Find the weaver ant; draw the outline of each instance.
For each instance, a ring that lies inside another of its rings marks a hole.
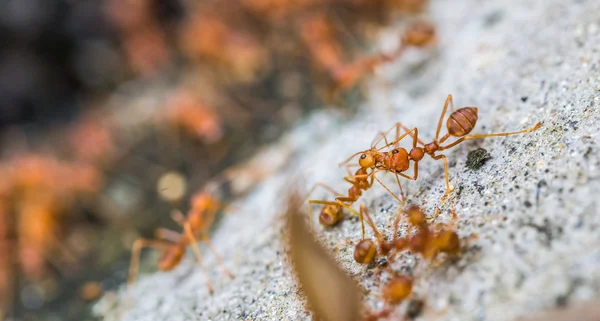
[[[446,191],[442,198],[442,204],[453,190],[449,182],[448,165],[445,155],[436,153],[453,147],[468,139],[505,136],[527,133],[539,129],[541,125],[540,121],[533,127],[515,132],[511,132],[471,135],[467,136],[475,127],[478,117],[478,109],[474,107],[465,107],[455,110],[452,99],[452,95],[448,95],[441,114],[433,142],[426,144],[418,138],[418,128],[409,129],[399,122],[385,133],[383,138],[395,128],[396,132],[396,139],[384,147],[394,145],[394,149],[388,152],[380,152],[381,148],[377,149],[373,148],[356,153],[340,164],[342,167],[360,154],[358,163],[362,170],[372,169],[371,176],[378,170],[384,170],[394,173],[397,179],[401,176],[410,180],[418,180],[418,164],[426,154],[435,160],[442,160],[444,164]],[[410,151],[398,146],[399,142],[408,135],[412,137],[413,143]],[[446,122],[447,134],[439,138],[441,126],[449,105],[451,112]],[[413,164],[413,177],[403,173],[409,169],[411,160]],[[441,145],[450,137],[457,137],[456,141],[444,146]],[[452,218],[456,220],[456,214],[452,203]],[[400,187],[400,189],[403,204],[405,197]],[[405,132],[400,135],[401,128]],[[439,214],[438,208],[435,217]]]
[[[191,199],[191,208],[188,214],[187,219],[180,211],[174,211],[172,217],[184,230],[183,234],[170,230],[162,228],[157,230],[157,239],[139,239],[134,242],[132,252],[128,283],[129,288],[133,283],[138,273],[140,256],[141,250],[145,247],[152,247],[161,250],[162,254],[158,264],[158,268],[163,271],[169,271],[176,267],[181,261],[187,247],[191,245],[197,261],[201,267],[207,278],[206,282],[209,293],[214,292],[208,276],[207,270],[203,262],[197,240],[199,238],[206,243],[215,256],[219,265],[221,266],[228,277],[233,278],[233,276],[225,266],[221,258],[218,254],[213,246],[207,233],[213,223],[215,215],[219,209],[226,209],[225,205],[218,202],[209,194],[205,192],[199,192]]]

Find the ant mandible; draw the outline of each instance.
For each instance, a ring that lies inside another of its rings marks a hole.
[[[386,134],[396,128],[396,139],[385,146],[395,145],[391,152],[380,152],[381,149],[371,149],[356,153],[340,164],[341,167],[360,154],[358,165],[363,169],[375,170],[385,170],[413,181],[418,179],[418,164],[426,154],[435,160],[442,160],[444,164],[446,191],[442,198],[442,204],[453,190],[449,182],[448,165],[445,155],[437,153],[455,146],[466,140],[493,137],[506,136],[527,133],[538,129],[543,125],[539,122],[533,127],[515,132],[509,132],[473,135],[466,136],[475,128],[478,117],[478,109],[474,107],[465,107],[455,110],[452,99],[452,95],[448,95],[441,114],[433,142],[427,144],[418,139],[418,128],[409,129],[400,122],[396,123]],[[408,135],[412,137],[413,143],[410,151],[398,146],[399,142]],[[441,127],[449,105],[451,112],[446,122],[447,134],[439,138]],[[413,164],[413,177],[403,173],[409,169],[411,160]],[[457,137],[456,141],[444,146],[442,145],[449,137]],[[457,218],[453,204],[451,201],[453,220]],[[405,132],[400,135],[401,128]],[[438,208],[435,217],[439,214]],[[402,201],[404,197],[402,192]]]
[[[130,288],[133,284],[138,272],[141,250],[145,247],[152,247],[161,250],[162,254],[158,264],[158,268],[163,271],[169,271],[176,267],[181,261],[187,247],[191,245],[197,261],[207,277],[206,283],[209,293],[213,293],[213,288],[209,279],[207,271],[202,259],[197,239],[199,238],[207,244],[227,276],[233,279],[233,276],[225,266],[221,258],[212,244],[208,235],[208,231],[214,221],[215,215],[219,209],[226,209],[225,205],[218,202],[209,194],[205,192],[199,192],[193,196],[187,218],[180,211],[174,211],[172,215],[173,220],[183,227],[184,231],[183,234],[170,230],[162,228],[157,230],[157,239],[139,239],[134,242],[132,249],[132,254],[128,282]]]

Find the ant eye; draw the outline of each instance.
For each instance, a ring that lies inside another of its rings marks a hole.
[[[365,159],[366,158],[366,154],[362,154],[360,157],[361,159]]]
[[[391,152],[394,154],[398,154],[399,150],[397,149],[395,149]]]

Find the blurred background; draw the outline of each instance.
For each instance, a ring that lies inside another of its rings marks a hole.
[[[428,1],[424,0],[4,0],[0,2],[0,265],[0,318],[15,320],[91,320],[88,306],[104,292],[114,290],[126,280],[131,245],[138,237],[151,237],[157,227],[177,228],[168,215],[174,207],[186,211],[191,195],[209,186],[225,202],[244,194],[253,184],[270,173],[264,162],[254,163],[248,160],[314,108],[336,108],[350,116],[362,98],[361,81],[371,76],[375,68],[398,58],[406,46],[426,46],[434,39],[434,28],[422,20]],[[405,31],[398,35],[398,46],[381,54],[374,47],[383,26],[402,26]]]

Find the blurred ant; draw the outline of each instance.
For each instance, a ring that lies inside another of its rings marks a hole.
[[[175,127],[181,128],[185,133],[194,138],[199,139],[208,144],[217,143],[223,136],[222,121],[219,115],[208,107],[197,97],[188,90],[181,90],[172,95],[167,104],[167,113],[166,118],[169,123]]]
[[[442,160],[444,164],[446,191],[442,198],[443,204],[453,190],[449,182],[448,166],[446,156],[442,154],[436,155],[436,153],[453,147],[466,140],[490,137],[506,136],[526,133],[537,130],[541,127],[540,121],[533,127],[515,132],[511,132],[471,135],[467,136],[475,127],[478,117],[478,109],[474,107],[465,107],[455,110],[452,99],[452,95],[448,95],[441,114],[433,142],[426,144],[419,139],[417,128],[409,129],[398,121],[387,133],[391,132],[395,127],[396,131],[396,139],[385,146],[395,145],[394,149],[389,152],[380,152],[380,149],[370,149],[356,153],[340,164],[342,166],[348,163],[355,157],[360,155],[358,164],[362,169],[385,170],[410,180],[418,180],[418,163],[426,154],[435,160]],[[398,146],[400,141],[408,135],[414,140],[410,151]],[[451,112],[446,122],[447,134],[439,138],[441,126],[449,105]],[[408,170],[412,160],[413,162],[413,177],[402,173]],[[451,137],[460,138],[445,146],[440,145]],[[453,220],[457,218],[453,203],[451,201]],[[439,214],[439,208],[436,212],[435,217]],[[400,135],[401,128],[405,132]],[[421,144],[422,148],[416,145]]]
[[[218,202],[209,194],[205,192],[201,192],[193,196],[187,218],[180,211],[174,211],[172,215],[173,220],[183,227],[184,231],[183,234],[170,230],[162,228],[157,230],[157,239],[139,239],[134,242],[132,249],[132,253],[128,283],[129,288],[133,284],[138,272],[141,250],[145,247],[151,247],[160,249],[162,253],[161,258],[158,263],[158,268],[163,271],[169,271],[176,267],[181,261],[187,247],[191,245],[193,251],[197,261],[201,267],[207,278],[206,282],[209,293],[213,294],[213,289],[208,276],[207,270],[203,262],[197,240],[199,238],[206,243],[215,256],[219,264],[223,269],[226,275],[230,278],[234,277],[225,266],[221,258],[216,251],[208,235],[208,230],[212,226],[215,215],[219,209],[226,209],[225,205]]]
[[[408,47],[425,47],[435,42],[435,28],[429,23],[420,20],[413,23],[401,36],[400,47],[390,54],[380,53],[366,56],[350,63],[344,62],[341,45],[337,41],[332,27],[326,17],[321,15],[313,15],[302,20],[300,27],[300,35],[307,47],[311,56],[330,76],[333,81],[333,85],[331,89],[331,96],[335,101],[339,94],[352,88],[367,75],[373,73],[374,69],[383,64],[391,62],[399,58]]]
[[[399,47],[393,52],[389,54],[379,53],[361,58],[351,63],[339,66],[331,71],[335,84],[333,90],[333,96],[336,97],[341,92],[348,90],[356,85],[365,76],[374,72],[375,68],[384,64],[392,62],[396,60],[410,47],[423,48],[435,43],[436,39],[435,29],[432,24],[421,20],[417,20],[408,27],[401,36]]]
[[[435,28],[429,23],[422,20],[417,20],[408,27],[401,36],[399,47],[395,51],[390,54],[380,53],[361,58],[351,63],[340,66],[332,70],[333,77],[336,84],[335,90],[340,91],[344,91],[350,89],[355,85],[367,74],[373,73],[374,69],[379,66],[396,60],[410,47],[424,48],[433,44],[436,40]]]

